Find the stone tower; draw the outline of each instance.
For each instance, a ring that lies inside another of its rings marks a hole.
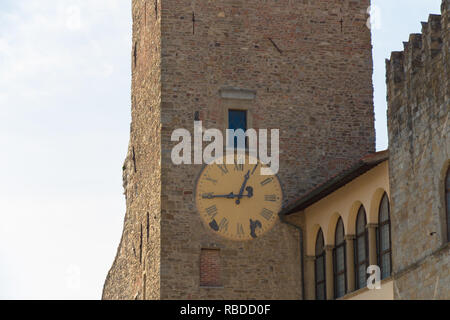
[[[392,53],[391,58],[387,62],[388,114],[388,124],[390,157],[389,161],[392,217],[392,256],[396,290],[394,291],[396,299],[450,299],[450,249],[446,226],[445,185],[445,175],[449,166],[450,144],[450,46],[450,0],[443,0],[441,8],[442,15],[430,15],[428,21],[422,23],[422,33],[410,35],[409,41],[404,43],[404,51]]]
[[[372,70],[371,34],[367,25],[369,0],[226,0],[222,1],[168,0],[133,0],[132,97],[132,118],[129,149],[124,166],[124,184],[127,206],[123,234],[115,261],[106,279],[103,299],[302,299],[302,260],[301,231],[280,220],[272,230],[257,240],[237,242],[219,238],[203,225],[194,203],[195,182],[202,165],[174,165],[171,160],[171,150],[175,143],[170,140],[173,129],[184,128],[192,131],[195,119],[202,120],[204,128],[228,128],[228,109],[246,110],[249,128],[280,129],[280,178],[286,203],[321,183],[354,160],[375,151]],[[210,268],[210,286],[200,283],[200,268]]]

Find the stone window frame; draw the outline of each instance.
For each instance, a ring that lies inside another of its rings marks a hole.
[[[231,110],[246,111],[247,121],[247,129],[254,128],[254,124],[253,113],[255,110],[256,91],[248,89],[232,87],[224,87],[219,90],[219,98],[221,102],[221,109],[222,115],[224,120],[222,128],[224,136],[224,146],[225,150],[229,147],[228,142],[226,138],[226,131],[229,127],[229,111]],[[249,151],[249,147],[247,143],[246,147],[246,151]]]

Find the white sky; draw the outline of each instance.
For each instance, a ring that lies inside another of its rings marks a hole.
[[[0,161],[0,299],[99,299],[107,272],[111,266],[120,240],[125,209],[122,185],[122,165],[126,153],[129,133],[130,105],[131,0],[120,0],[26,0],[0,0],[0,144],[2,152]],[[378,18],[373,32],[375,104],[376,112],[377,150],[385,149],[387,145],[384,59],[389,57],[391,51],[403,49],[402,41],[407,41],[409,33],[421,32],[420,21],[426,21],[429,13],[439,13],[440,0],[373,0]]]

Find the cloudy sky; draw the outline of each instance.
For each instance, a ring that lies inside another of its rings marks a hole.
[[[121,168],[127,149],[130,115],[131,0],[0,0],[0,151],[0,265],[0,299],[99,299],[106,274],[112,263],[120,240],[125,209],[121,177]],[[420,32],[420,21],[425,21],[429,13],[439,13],[440,0],[373,0],[375,18],[373,31],[375,104],[376,111],[377,149],[387,148],[384,61],[393,50],[403,50],[402,41],[407,41],[409,33]]]

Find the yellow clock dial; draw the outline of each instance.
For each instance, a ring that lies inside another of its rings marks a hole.
[[[236,159],[234,164],[227,164],[224,157],[223,164],[211,164],[204,167],[197,182],[195,198],[197,209],[206,227],[216,234],[232,240],[250,240],[261,236],[272,228],[277,221],[282,203],[282,190],[278,177],[274,175],[261,175],[261,168],[266,166],[256,159],[246,155],[244,164],[237,164]],[[251,164],[250,159],[255,163]]]

